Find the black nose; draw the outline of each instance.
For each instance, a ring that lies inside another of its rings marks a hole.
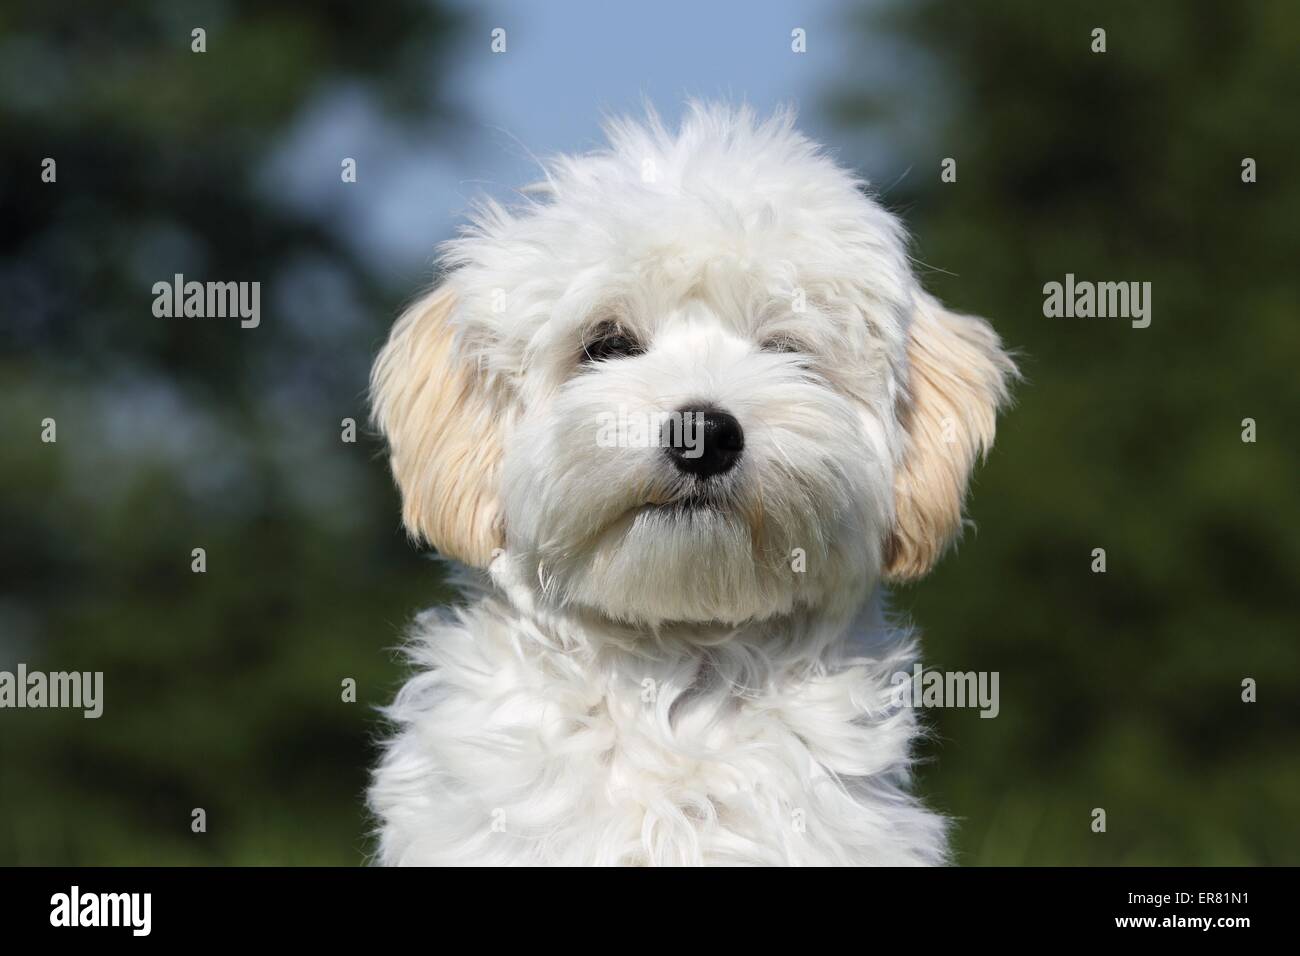
[[[739,421],[732,415],[716,409],[679,409],[683,425],[665,451],[677,469],[701,479],[725,473],[733,467],[738,460],[744,447],[744,433]]]

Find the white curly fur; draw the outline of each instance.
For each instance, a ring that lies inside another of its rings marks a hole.
[[[1013,367],[984,320],[947,313],[920,289],[910,269],[902,228],[852,177],[797,132],[787,112],[761,122],[745,109],[693,104],[679,131],[657,121],[612,123],[608,150],[553,161],[531,198],[512,211],[489,203],[444,251],[442,284],[401,319],[376,364],[371,391],[413,534],[473,566],[456,573],[468,605],[422,615],[408,645],[414,674],[387,712],[396,727],[370,788],[382,863],[662,864],[934,864],[946,860],[945,822],[908,794],[916,722],[891,680],[912,665],[912,635],[887,620],[882,581],[923,574],[957,531],[969,468],[987,448]],[[617,409],[646,414],[707,405],[727,410],[742,423],[746,446],[733,470],[710,479],[707,507],[678,508],[699,479],[677,472],[659,447],[602,448],[595,437],[599,415]],[[640,355],[592,364],[582,357],[591,329],[611,321],[644,346]]]

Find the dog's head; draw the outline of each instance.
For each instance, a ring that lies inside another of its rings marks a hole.
[[[471,229],[445,247],[442,284],[400,318],[373,369],[375,420],[388,438],[408,531],[452,557],[483,567],[502,554],[524,566],[548,598],[634,622],[755,620],[863,592],[880,579],[912,579],[926,572],[961,528],[963,497],[973,463],[988,449],[1014,367],[986,321],[948,312],[919,288],[898,221],[864,193],[860,183],[794,130],[787,114],[758,123],[747,110],[695,106],[676,134],[657,122],[613,124],[608,151],[555,160],[523,209],[482,208]]]

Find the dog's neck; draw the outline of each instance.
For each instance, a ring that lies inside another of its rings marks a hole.
[[[897,650],[901,629],[889,622],[885,589],[865,581],[859,590],[832,607],[798,607],[787,613],[758,620],[735,622],[674,621],[645,624],[615,620],[592,608],[558,604],[542,591],[535,578],[503,554],[486,573],[458,568],[451,580],[468,596],[488,597],[506,604],[532,641],[572,656],[620,656],[661,661],[711,660],[752,656],[787,670],[824,667],[860,657],[892,656]]]

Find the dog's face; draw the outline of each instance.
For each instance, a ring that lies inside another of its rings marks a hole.
[[[555,162],[536,202],[514,213],[489,206],[467,235],[447,245],[444,283],[401,318],[376,365],[372,384],[377,421],[389,439],[408,529],[452,556],[483,567],[497,557],[522,564],[548,598],[633,622],[696,621],[741,622],[860,598],[880,577],[909,578],[925,572],[958,530],[969,468],[988,445],[1013,367],[984,321],[948,313],[921,291],[911,271],[900,225],[781,117],[759,125],[744,111],[697,108],[678,134],[624,123],[612,129],[610,151]]]

